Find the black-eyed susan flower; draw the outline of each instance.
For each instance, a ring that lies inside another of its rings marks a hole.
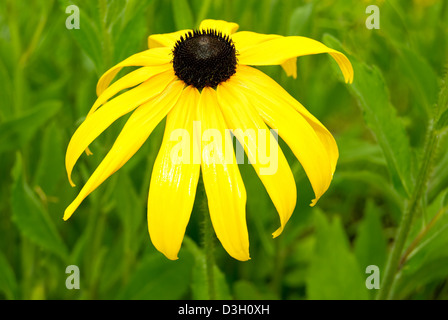
[[[233,149],[232,139],[204,139],[204,134],[212,130],[224,138],[230,136],[229,129],[242,129],[232,131],[243,147],[277,210],[280,218],[280,226],[273,234],[274,238],[281,233],[296,206],[296,187],[292,172],[280,148],[276,145],[277,167],[268,174],[263,174],[266,164],[258,159],[260,146],[256,132],[275,128],[300,162],[309,179],[315,195],[312,205],[326,192],[332,179],[338,157],[338,150],[334,138],[322,124],[280,86],[265,74],[249,65],[281,65],[288,75],[296,77],[296,57],[328,52],[338,64],[347,82],[351,82],[353,77],[352,65],[343,54],[309,38],[294,36],[265,35],[247,31],[237,32],[238,24],[214,20],[203,20],[198,30],[184,30],[172,33],[151,35],[148,40],[149,50],[133,55],[107,71],[100,79],[97,86],[97,99],[85,120],[75,132],[68,146],[66,157],[66,167],[70,183],[74,185],[71,178],[72,169],[84,151],[89,152],[88,145],[117,119],[133,111],[109,152],[88,180],[76,198],[65,211],[64,220],[69,218],[85,198],[105,180],[124,165],[144,143],[158,123],[166,117],[164,138],[153,168],[148,199],[148,227],[151,240],[155,247],[171,260],[177,258],[193,206],[198,181],[201,171],[213,228],[222,245],[231,256],[239,260],[249,260],[249,242],[246,221],[246,192],[233,151],[229,161],[223,150]],[[141,67],[111,84],[114,77],[123,67],[140,66]],[[173,155],[180,151],[187,153],[182,156],[190,161],[173,161]],[[180,129],[186,139],[172,139]],[[130,90],[118,95],[124,89]]]

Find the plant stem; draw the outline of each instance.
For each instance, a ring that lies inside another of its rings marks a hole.
[[[205,253],[206,280],[209,298],[211,300],[216,300],[216,294],[214,278],[214,268],[215,264],[214,253],[214,232],[209,213],[208,209],[207,200],[203,183],[200,182],[199,184],[202,191],[202,199],[201,210],[203,214],[202,233],[203,248]]]
[[[395,281],[395,276],[400,264],[400,258],[402,255],[403,249],[414,217],[419,208],[419,204],[421,199],[424,194],[426,185],[429,178],[432,163],[437,145],[438,139],[437,131],[434,126],[430,126],[429,134],[427,140],[423,153],[424,157],[419,171],[415,187],[411,196],[410,200],[404,210],[396,236],[394,245],[388,259],[381,288],[376,299],[391,299],[393,295],[392,289]]]
[[[396,274],[401,268],[405,262],[405,258],[411,252],[404,252],[404,256],[402,259],[404,246],[412,223],[413,218],[418,210],[422,199],[426,192],[427,183],[431,174],[432,164],[436,153],[437,147],[440,137],[440,131],[443,127],[440,122],[443,112],[447,110],[448,104],[448,72],[446,72],[442,81],[438,99],[433,111],[433,119],[430,123],[423,153],[423,158],[419,169],[415,187],[407,206],[406,206],[398,229],[393,248],[388,259],[382,284],[376,299],[393,299],[394,287],[396,279]]]
[[[107,21],[107,1],[105,0],[100,0],[99,3],[99,8],[101,19],[101,29],[103,41],[103,59],[104,63],[102,67],[105,70],[109,68],[111,63],[112,57],[112,49],[110,35],[108,30]]]
[[[448,208],[448,206],[446,206],[438,211],[437,213],[432,219],[425,227],[415,238],[405,251],[401,257],[399,265],[399,269],[405,263],[409,256],[417,246],[420,242],[423,239],[436,223],[439,219],[445,212]]]
[[[216,294],[214,282],[214,267],[215,263],[214,258],[214,245],[213,230],[209,216],[207,211],[204,215],[203,238],[204,248],[206,260],[206,272],[207,278],[208,292],[210,300],[216,300]]]

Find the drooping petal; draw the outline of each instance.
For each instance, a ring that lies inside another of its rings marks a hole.
[[[182,30],[170,33],[160,34],[154,34],[149,36],[148,39],[148,46],[150,49],[155,48],[162,47],[166,47],[173,48],[175,44],[180,38],[182,36],[193,31],[190,29],[184,29],[186,30]]]
[[[273,99],[285,102],[277,102],[285,106],[290,106],[301,114],[313,128],[324,146],[330,160],[332,171],[334,173],[339,154],[336,142],[333,136],[321,122],[314,116],[298,101],[293,97],[281,86],[271,78],[259,70],[245,66],[240,66],[238,76],[241,76],[246,85],[250,85],[250,89],[255,90],[252,92],[266,92],[273,95]],[[274,116],[275,112],[271,115]]]
[[[259,45],[264,42],[274,39],[281,38],[281,35],[269,34],[262,34],[254,32],[248,31],[240,31],[231,35],[232,41],[234,42],[235,46],[239,53],[244,52],[251,48],[251,47]]]
[[[153,66],[140,68],[124,76],[105,89],[103,93],[99,96],[90,110],[87,117],[93,113],[103,104],[112,97],[121,91],[138,85],[143,82],[156,75],[169,70],[173,68],[171,64],[164,64]]]
[[[241,31],[235,33],[231,36],[237,50],[240,54],[252,47],[273,39],[281,38],[283,36],[271,34],[263,34],[247,31]],[[287,60],[281,64],[282,68],[286,71],[287,76],[297,77],[297,57],[292,58]]]
[[[309,38],[296,36],[292,36],[288,37],[277,37],[263,41],[258,44],[245,47],[238,47],[239,53],[238,59],[240,64],[245,65],[280,65],[284,63],[289,59],[301,56],[324,53],[329,53],[335,60],[338,64],[344,76],[346,82],[352,83],[353,79],[353,69],[351,64],[345,55],[333,49],[329,48],[320,42]]]
[[[208,19],[204,20],[200,23],[199,30],[206,30],[213,29],[219,31],[220,31],[224,34],[230,35],[234,33],[239,27],[239,25],[235,23],[222,20],[219,20]]]
[[[246,192],[233,151],[233,145],[230,133],[225,126],[225,121],[218,104],[215,90],[205,87],[202,91],[199,106],[199,111],[201,115],[202,159],[201,166],[205,190],[208,200],[208,205],[212,223],[217,236],[226,251],[236,259],[244,261],[249,259],[249,242],[246,221]],[[230,153],[224,152],[230,150]]]
[[[133,113],[126,123],[111,149],[103,160],[88,180],[74,201],[69,205],[65,211],[63,219],[67,220],[79,206],[84,199],[104,181],[124,165],[138,150],[147,139],[153,130],[157,125],[167,114],[176,103],[182,91],[184,84],[179,81],[175,81],[164,90],[160,95],[141,106]]]
[[[312,201],[313,206],[329,187],[335,168],[338,155],[337,148],[334,139],[325,127],[307,111],[293,98],[281,91],[274,85],[274,81],[261,72],[252,68],[245,66],[240,66],[237,72],[232,78],[232,83],[246,94],[252,102],[265,122],[273,129],[278,129],[278,133],[288,145],[302,165],[310,181],[316,198]],[[305,110],[298,112],[299,106]],[[283,95],[279,94],[280,91]]]
[[[148,202],[148,229],[153,245],[168,258],[172,260],[176,260],[183,239],[193,206],[200,172],[200,161],[194,162],[192,151],[200,149],[200,141],[198,135],[194,133],[194,121],[199,120],[198,105],[200,95],[197,89],[191,86],[184,90],[176,105],[170,112],[167,117],[163,141],[152,171]],[[179,156],[179,151],[183,153]]]
[[[110,83],[116,75],[122,68],[132,66],[155,66],[170,63],[171,59],[171,48],[161,47],[163,48],[156,48],[148,50],[135,54],[121,62],[116,65],[104,73],[98,82],[97,87],[97,96],[100,96],[109,85]]]
[[[270,133],[269,129],[265,124],[250,101],[237,86],[234,86],[232,79],[220,85],[217,90],[218,98],[224,117],[229,128],[234,129],[232,132],[244,147],[250,162],[254,167],[257,174],[264,185],[269,195],[277,210],[280,217],[281,227],[273,234],[275,238],[280,234],[293,212],[296,204],[296,185],[289,165],[274,136]],[[262,133],[266,136],[270,137],[272,145],[267,146],[267,139],[262,140]]]
[[[295,79],[297,78],[297,58],[293,58],[288,60],[281,64],[281,66],[285,71],[287,75],[287,76],[292,77]]]
[[[130,112],[147,101],[161,93],[167,87],[169,83],[175,80],[174,74],[171,70],[155,76],[137,87],[126,92],[109,101],[86,119],[74,133],[69,143],[66,154],[66,168],[69,180],[72,186],[75,186],[71,178],[71,173],[74,166],[79,158],[93,140],[97,138],[101,133],[115,121],[122,116]]]

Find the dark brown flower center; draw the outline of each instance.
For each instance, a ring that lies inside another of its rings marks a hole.
[[[219,84],[229,79],[236,71],[237,60],[235,47],[229,36],[215,30],[208,30],[192,31],[181,37],[176,43],[173,50],[173,66],[176,76],[188,85],[192,85],[199,89],[206,87],[215,87]]]

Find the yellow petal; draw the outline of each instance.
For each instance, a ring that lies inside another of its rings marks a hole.
[[[246,81],[252,84],[251,88],[259,92],[268,92],[276,97],[276,99],[280,99],[285,106],[290,106],[301,114],[313,128],[327,152],[330,160],[333,175],[339,155],[338,148],[335,139],[325,126],[315,117],[298,101],[288,93],[285,89],[272,79],[257,69],[245,66],[239,66],[240,75],[244,76],[243,82]]]
[[[135,66],[153,66],[166,64],[170,62],[172,58],[171,55],[171,48],[156,48],[148,50],[135,54],[116,65],[103,74],[103,75],[99,80],[97,86],[97,96],[100,96],[109,85],[118,72],[124,67]]]
[[[173,71],[171,70],[155,76],[139,86],[124,93],[109,101],[86,119],[74,133],[68,145],[66,156],[66,168],[69,180],[72,186],[75,186],[71,178],[71,173],[74,166],[79,158],[93,140],[97,137],[109,126],[120,117],[130,112],[140,105],[162,92],[175,78]]]
[[[183,239],[193,206],[200,172],[200,163],[193,163],[192,154],[182,154],[182,162],[177,161],[172,153],[181,145],[181,150],[190,150],[194,142],[199,149],[201,140],[193,141],[196,136],[193,132],[193,121],[199,120],[198,105],[200,95],[197,89],[190,86],[184,90],[177,104],[170,112],[167,117],[163,141],[152,171],[148,202],[148,228],[151,240],[155,247],[167,257],[172,260],[176,259]],[[182,135],[178,142],[179,131]]]
[[[232,39],[235,44],[238,53],[244,52],[251,47],[258,45],[269,40],[283,37],[279,35],[269,34],[263,34],[247,31],[240,31],[232,35]],[[297,58],[295,57],[285,61],[281,65],[286,72],[287,76],[297,77]]]
[[[167,87],[160,95],[141,106],[132,114],[126,123],[111,149],[103,160],[88,180],[74,201],[69,205],[65,211],[63,219],[67,220],[79,206],[84,199],[104,181],[123,166],[138,150],[147,139],[153,130],[157,125],[167,114],[176,103],[182,91],[184,84],[177,80]]]
[[[297,77],[297,58],[293,58],[291,59],[290,59],[281,64],[282,68],[284,69],[287,75],[288,76],[293,77],[295,80]]]
[[[228,22],[223,20],[219,20],[208,19],[201,21],[199,28],[201,30],[206,30],[213,29],[219,31],[220,31],[224,34],[230,35],[234,33],[239,28],[238,24],[232,22]]]
[[[316,197],[313,201],[311,205],[315,204],[319,198],[323,195],[330,185],[338,156],[337,147],[332,136],[318,120],[311,116],[296,100],[291,97],[271,79],[261,72],[252,68],[245,66],[240,66],[235,74],[232,78],[232,83],[246,94],[252,102],[265,122],[273,129],[278,129],[278,133],[288,145],[302,165],[310,181]],[[302,113],[297,111],[299,104],[302,109]]]
[[[173,48],[175,44],[180,38],[182,36],[193,30],[189,29],[185,29],[187,30],[182,30],[170,33],[160,34],[154,34],[149,36],[148,39],[148,46],[150,49],[160,47],[166,47]]]
[[[202,90],[199,106],[199,111],[201,115],[202,159],[201,167],[203,176],[204,185],[208,201],[208,205],[212,223],[217,236],[224,248],[234,258],[242,261],[249,260],[249,242],[246,221],[246,191],[233,152],[233,146],[230,134],[226,129],[225,122],[217,101],[216,92],[212,89],[207,87]],[[206,142],[204,133],[216,133],[215,137]],[[232,154],[226,154],[224,150],[230,150]]]
[[[266,189],[279,214],[281,225],[279,229],[274,233],[274,237],[278,236],[282,231],[293,212],[296,204],[296,185],[289,165],[274,136],[270,133],[269,129],[258,114],[252,103],[238,87],[234,85],[231,77],[229,81],[218,86],[218,100],[225,119],[229,128],[234,129],[233,133],[243,146],[248,156],[249,160]],[[262,133],[271,138],[271,142],[261,138]],[[268,146],[269,142],[274,144]],[[271,157],[266,158],[267,154]]]
[[[231,35],[232,41],[233,41],[238,52],[244,52],[252,47],[273,39],[281,38],[283,36],[272,34],[262,34],[249,31],[240,31]]]
[[[315,40],[304,37],[294,36],[282,37],[273,38],[255,45],[248,46],[247,48],[242,47],[238,47],[239,55],[238,59],[240,64],[245,65],[279,65],[284,63],[289,59],[301,56],[324,53],[329,53],[335,60],[338,64],[344,76],[346,82],[352,83],[353,79],[353,69],[351,64],[345,55],[337,51],[327,47],[323,44]],[[239,43],[244,43],[241,39]]]
[[[140,68],[124,76],[115,82],[106,89],[104,91],[98,98],[88,113],[87,117],[93,113],[103,104],[112,97],[121,91],[135,86],[143,82],[156,75],[169,70],[173,68],[171,64],[164,64],[160,65]]]

